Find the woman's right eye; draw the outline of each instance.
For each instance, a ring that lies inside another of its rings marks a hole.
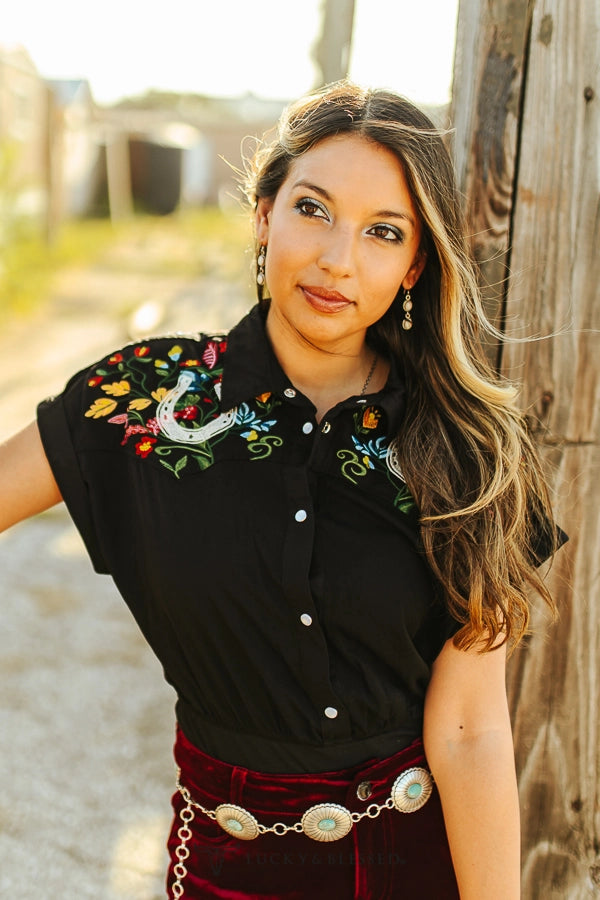
[[[324,206],[314,199],[310,198],[301,198],[294,204],[294,208],[302,215],[309,218],[328,218],[327,211]]]

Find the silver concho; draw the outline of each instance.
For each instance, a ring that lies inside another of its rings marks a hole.
[[[432,792],[432,777],[427,769],[419,767],[413,767],[402,773],[394,783],[391,794],[394,806],[399,812],[410,813],[421,808],[428,800]]]
[[[220,827],[231,836],[243,840],[253,840],[259,835],[259,829],[257,821],[249,812],[238,806],[231,804],[222,804],[215,809],[215,818]]]
[[[352,820],[350,812],[342,806],[335,804],[319,804],[308,809],[302,817],[301,823],[303,832],[311,839],[322,842],[328,842],[337,840],[345,836],[352,827]]]

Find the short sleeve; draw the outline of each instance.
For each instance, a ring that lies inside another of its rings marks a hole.
[[[126,545],[131,538],[131,527],[138,498],[135,487],[141,477],[139,461],[150,457],[149,466],[164,472],[168,470],[178,476],[181,463],[170,463],[171,442],[161,431],[157,416],[160,402],[182,384],[180,409],[174,414],[184,422],[197,426],[218,414],[222,359],[227,341],[208,335],[193,337],[176,335],[128,345],[73,376],[59,396],[43,401],[38,407],[38,424],[45,452],[66,506],[83,539],[96,572],[115,575],[115,561],[121,561],[120,543]]]
[[[529,530],[530,534],[529,547],[529,552],[532,565],[539,567],[546,561],[562,546],[568,541],[568,537],[564,531],[537,508],[532,508],[529,519]]]
[[[82,470],[78,444],[77,426],[79,417],[83,416],[85,387],[90,377],[88,371],[82,371],[72,378],[61,395],[47,399],[40,403],[37,410],[38,425],[44,450],[66,506],[83,540],[95,571],[105,574],[109,572],[101,547],[98,531],[98,524],[93,509],[91,485]]]

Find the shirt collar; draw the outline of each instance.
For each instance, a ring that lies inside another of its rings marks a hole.
[[[266,332],[266,317],[269,305],[256,304],[250,311],[229,333],[224,365],[221,396],[223,409],[230,409],[263,393],[270,392],[283,395],[285,391],[293,386],[275,356]],[[375,405],[384,409],[387,416],[389,433],[397,432],[405,406],[405,386],[395,361],[391,358],[389,375],[385,386],[380,392],[360,398],[360,405]],[[357,406],[358,397],[347,399],[342,405]]]
[[[289,380],[281,368],[271,347],[266,331],[266,315],[269,307],[256,304],[250,311],[229,333],[223,373],[221,398],[223,409],[230,409],[245,401],[269,391],[279,393],[291,386]]]

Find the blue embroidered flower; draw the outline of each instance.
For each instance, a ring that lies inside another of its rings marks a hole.
[[[247,430],[241,433],[242,437],[247,438],[252,431],[257,432],[267,432],[276,424],[276,420],[261,420],[257,414],[250,409],[247,403],[242,403],[238,409],[235,420],[235,425],[247,426]]]
[[[364,457],[381,460],[385,459],[387,454],[388,447],[386,439],[383,435],[375,440],[371,440],[367,442],[362,442],[353,434],[352,440],[357,451]],[[374,468],[372,464],[369,459],[369,468]]]

